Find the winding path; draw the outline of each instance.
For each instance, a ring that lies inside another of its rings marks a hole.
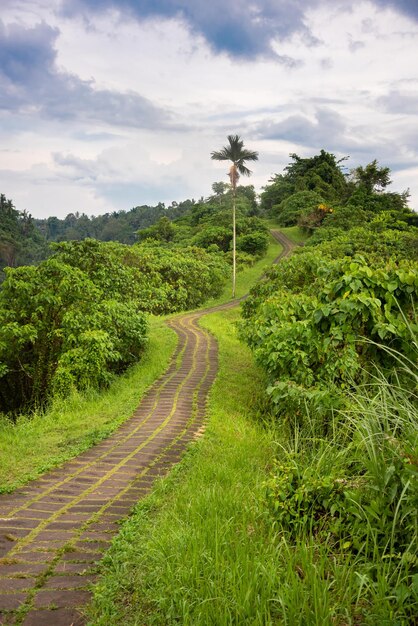
[[[31,626],[80,626],[85,623],[82,609],[90,600],[89,586],[95,582],[95,568],[119,527],[118,522],[125,517],[136,502],[149,492],[156,477],[163,475],[179,460],[188,443],[203,431],[207,396],[216,375],[218,366],[216,340],[197,323],[204,314],[238,305],[236,300],[227,304],[175,317],[168,322],[178,336],[178,344],[167,371],[146,393],[134,414],[112,436],[59,468],[48,473],[10,495],[0,497],[0,624]],[[294,246],[283,234],[273,230],[273,236],[284,246],[280,258],[288,254]]]

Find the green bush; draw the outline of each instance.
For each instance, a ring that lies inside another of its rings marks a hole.
[[[277,216],[277,221],[280,226],[292,226],[297,224],[302,214],[311,212],[317,208],[324,201],[321,195],[315,191],[300,191],[293,194],[281,202],[280,204],[273,207],[274,216]]]
[[[367,257],[369,263],[381,264],[382,260],[399,260],[403,259],[418,260],[418,229],[412,228],[406,230],[396,230],[385,226],[386,222],[381,220],[377,220],[370,223],[367,228],[361,226],[352,228],[348,232],[329,226],[317,230],[306,243],[307,248],[315,248],[320,253],[331,258],[335,258],[347,256],[353,257],[359,254]],[[384,228],[380,229],[383,223]]]
[[[54,244],[54,255],[36,267],[23,267],[13,270],[9,269],[0,294],[0,411],[11,412],[43,405],[53,393],[67,394],[73,389],[97,388],[108,384],[114,374],[120,373],[139,358],[145,343],[147,327],[145,312],[166,313],[197,307],[208,298],[220,295],[229,267],[221,254],[211,254],[199,248],[169,249],[146,244],[131,246],[87,240]]]
[[[329,530],[330,522],[344,507],[344,486],[346,481],[329,473],[319,474],[317,466],[303,464],[298,455],[290,456],[284,461],[276,461],[270,478],[266,484],[266,495],[268,504],[281,529],[289,533],[293,541],[302,534]]]
[[[266,271],[265,278],[260,281],[251,289],[250,296],[243,304],[242,313],[243,318],[247,319],[255,316],[259,307],[270,297],[277,294],[282,290],[298,293],[305,291],[309,294],[315,294],[315,283],[318,278],[317,273],[318,267],[322,267],[324,263],[324,258],[315,251],[309,250],[300,251],[296,250],[291,257],[284,259],[278,264],[274,265]]]
[[[270,384],[268,391],[278,414],[302,414],[307,410],[313,411],[326,425],[328,416],[344,402],[342,393],[367,377],[367,372],[373,371],[373,363],[389,368],[393,363],[392,354],[376,346],[377,341],[410,355],[410,325],[415,329],[413,300],[418,296],[418,270],[416,266],[405,261],[373,269],[360,257],[355,260],[344,259],[331,262],[320,257],[317,252],[296,256],[272,272],[266,281],[254,289],[244,308],[244,320],[241,325],[242,336],[254,351],[256,359],[268,373]],[[311,268],[305,275],[304,270],[308,264]]]
[[[115,293],[108,293],[93,283],[87,274],[78,268],[69,266],[56,257],[43,262],[37,267],[23,267],[7,271],[7,277],[0,293],[0,373],[1,377],[0,410],[6,412],[41,405],[53,391],[67,393],[73,387],[77,389],[100,386],[108,382],[112,373],[122,370],[139,357],[145,344],[147,324],[143,313],[129,300],[115,299]]]
[[[241,235],[237,237],[236,246],[237,250],[244,252],[253,256],[258,257],[262,256],[266,253],[269,241],[269,235],[265,232],[256,231],[256,232]]]
[[[215,243],[221,251],[226,252],[230,249],[230,247],[232,240],[232,228],[228,228],[227,226],[209,226],[197,234],[194,239],[195,245],[200,247],[207,248]]]
[[[165,314],[198,307],[208,299],[220,295],[224,286],[225,280],[229,273],[228,264],[220,253],[211,253],[197,247],[190,247],[184,248],[178,247],[169,249],[152,246],[132,246],[129,255],[129,263],[132,268],[137,282],[136,297],[139,305],[142,310],[156,314]]]
[[[412,623],[418,607],[418,561],[416,550],[418,539],[418,398],[410,389],[417,388],[418,378],[416,365],[399,356],[398,368],[403,370],[405,386],[397,384],[377,369],[373,383],[358,387],[350,398],[350,409],[334,414],[327,438],[318,436],[316,418],[311,414],[302,425],[294,419],[287,431],[283,428],[276,460],[266,485],[266,501],[275,520],[277,530],[297,551],[299,545],[309,544],[314,537],[318,561],[325,552],[328,559],[353,574],[356,581],[357,602],[370,620],[363,623],[390,623]],[[410,339],[415,342],[413,332]]]
[[[70,242],[55,244],[56,254],[67,263],[86,272],[93,282],[108,293],[116,294],[125,301],[131,299],[140,310],[157,314],[164,314],[197,307],[207,299],[219,295],[223,287],[228,270],[227,264],[221,255],[210,253],[198,247],[164,247],[154,243],[144,243],[131,246],[115,243],[105,243],[90,239],[79,242]]]

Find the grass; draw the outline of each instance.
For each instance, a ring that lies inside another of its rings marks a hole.
[[[297,244],[303,244],[309,239],[309,235],[298,226],[284,227],[279,227],[275,226],[282,232],[293,242]]]
[[[248,349],[237,341],[234,323],[239,312],[235,309],[207,316],[202,323],[220,339],[220,368],[218,377],[211,392],[208,408],[209,422],[205,437],[193,446],[184,460],[169,477],[161,481],[151,497],[139,504],[133,517],[126,522],[103,563],[103,578],[96,588],[91,620],[97,626],[110,624],[180,624],[196,626],[246,624],[263,626],[274,623],[275,603],[273,599],[279,583],[276,541],[266,508],[262,506],[266,471],[272,459],[273,439],[271,432],[264,429],[254,419],[257,409],[254,403],[265,381],[261,372],[254,364]]]
[[[410,625],[418,612],[416,540],[418,419],[416,407],[402,390],[377,377],[374,388],[358,389],[350,411],[338,418],[326,437],[320,437],[313,416],[298,426],[289,422],[260,424],[261,390],[265,384],[263,373],[255,366],[247,349],[238,342],[234,323],[238,317],[237,308],[206,316],[201,323],[216,335],[219,343],[220,369],[208,403],[209,422],[204,438],[192,446],[184,459],[168,477],[159,482],[152,495],[137,506],[133,515],[123,526],[101,566],[101,580],[95,588],[90,614],[91,625],[162,626],[181,624],[188,626],[269,626],[275,624],[295,626]],[[283,509],[266,496],[278,477]],[[275,469],[274,460],[294,467],[288,477]]]
[[[418,413],[416,399],[410,391],[390,384],[383,374],[377,372],[374,384],[358,388],[352,398],[351,407],[335,417],[328,436],[318,437],[318,427],[312,415],[302,424],[281,424],[277,430],[279,467],[275,470],[275,500],[280,503],[276,510],[277,524],[286,538],[284,544],[288,553],[288,573],[286,585],[279,592],[288,624],[376,624],[404,626],[415,623],[414,618],[418,613],[418,561],[416,550],[418,543],[417,509],[418,503]],[[416,385],[417,375],[411,371],[411,382]],[[298,610],[295,601],[298,595],[300,599]],[[304,614],[304,620],[299,621],[298,615]]]
[[[265,221],[269,229],[274,230],[279,230],[285,234],[291,241],[297,244],[302,244],[309,239],[309,235],[297,225],[289,227],[283,227],[277,224],[276,220],[272,218]]]
[[[140,363],[115,380],[108,390],[95,392],[88,394],[75,394],[65,399],[55,400],[50,408],[44,413],[37,413],[31,417],[21,416],[15,425],[6,419],[0,420],[0,436],[2,452],[0,459],[0,493],[10,491],[80,453],[105,438],[133,413],[145,391],[166,369],[177,342],[176,334],[158,319],[153,317],[150,324],[150,336],[147,348]]]
[[[270,235],[270,240],[266,255],[250,267],[247,267],[237,272],[236,279],[236,298],[240,298],[247,294],[252,286],[258,281],[263,274],[272,264],[282,250],[282,246]],[[205,303],[205,308],[228,302],[232,296],[231,292],[232,288],[232,268],[231,271],[231,280],[228,281],[222,293],[218,298],[212,299]]]

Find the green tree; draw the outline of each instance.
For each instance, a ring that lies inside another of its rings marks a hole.
[[[299,191],[286,198],[280,204],[273,207],[275,216],[277,216],[277,222],[282,226],[292,226],[297,224],[301,216],[306,212],[310,213],[316,209],[324,201],[321,195],[315,191]]]
[[[364,167],[360,166],[353,170],[352,175],[352,179],[355,185],[363,188],[370,194],[382,191],[391,184],[390,175],[390,167],[378,167],[378,162],[376,159]]]
[[[0,283],[4,276],[2,270],[5,266],[14,267],[27,263],[31,264],[47,256],[47,252],[46,243],[44,237],[36,226],[33,218],[26,210],[20,211],[15,208],[11,200],[7,199],[4,194],[0,194]]]
[[[314,192],[320,195],[325,202],[337,203],[344,202],[349,195],[350,189],[341,165],[345,158],[339,160],[331,153],[321,150],[319,154],[308,158],[303,158],[294,153],[290,155],[292,161],[285,169],[285,174],[275,175],[264,189],[261,195],[261,209],[269,213],[293,194],[300,192]]]
[[[219,204],[221,206],[226,193],[227,193],[229,189],[229,185],[227,183],[220,181],[222,182],[214,182],[212,185],[212,189],[215,195],[214,195],[213,199],[215,199]]]
[[[13,413],[43,405],[53,393],[68,394],[72,389],[99,388],[109,383],[113,374],[119,373],[138,359],[146,342],[147,325],[145,316],[134,299],[128,297],[124,276],[112,275],[113,291],[101,287],[99,278],[110,268],[98,268],[101,257],[96,262],[92,253],[85,263],[86,271],[65,262],[65,250],[77,251],[76,241],[69,244],[62,244],[64,253],[58,254],[36,266],[25,266],[6,270],[7,276],[0,292],[0,411]]]
[[[157,223],[145,229],[139,230],[136,234],[140,242],[146,239],[155,239],[159,241],[166,242],[172,241],[174,237],[175,233],[175,227],[169,218],[164,216],[159,219]]]
[[[6,265],[11,267],[15,266],[17,256],[20,246],[19,240],[20,238],[19,217],[19,213],[15,208],[11,200],[7,199],[4,194],[0,194],[0,262],[2,266]]]
[[[194,240],[195,244],[200,247],[207,248],[210,246],[215,245],[224,252],[229,252],[232,235],[230,226],[226,227],[221,225],[217,226],[211,226],[209,224],[197,234]]]
[[[227,137],[229,145],[225,146],[219,151],[212,151],[211,158],[218,161],[229,161],[232,163],[229,170],[229,175],[232,192],[233,233],[233,269],[232,292],[232,297],[235,298],[236,272],[236,195],[237,185],[240,175],[250,176],[251,172],[245,165],[246,161],[254,161],[258,160],[258,152],[245,149],[243,140],[237,135],[230,135]]]

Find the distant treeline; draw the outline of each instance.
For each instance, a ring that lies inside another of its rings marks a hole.
[[[7,198],[4,194],[0,194],[0,282],[4,277],[3,268],[35,264],[52,254],[49,244],[53,242],[76,241],[92,238],[102,241],[115,241],[131,245],[141,239],[138,232],[153,226],[162,218],[175,222],[184,220],[195,228],[202,217],[209,215],[211,211],[229,206],[230,200],[229,186],[222,182],[212,184],[214,194],[208,198],[199,200],[187,199],[179,203],[173,202],[167,208],[163,202],[153,206],[143,205],[137,206],[128,211],[119,210],[99,216],[89,216],[84,213],[70,213],[63,219],[54,216],[44,219],[36,219],[26,210],[20,211],[15,208],[12,200]],[[259,213],[253,186],[240,186],[237,191],[242,215],[253,216]]]
[[[6,266],[14,267],[27,264],[31,264],[40,260],[46,257],[48,248],[45,239],[37,227],[33,218],[26,210],[22,211],[18,211],[14,206],[12,201],[6,198],[5,194],[0,194],[0,281],[1,279],[1,270]]]
[[[63,220],[56,217],[34,220],[36,226],[47,241],[59,241],[82,240],[89,237],[103,241],[116,241],[129,244],[135,243],[137,231],[152,225],[164,216],[172,220],[181,216],[195,204],[195,200],[186,200],[178,204],[174,202],[167,208],[163,203],[159,203],[155,206],[144,205],[135,207],[128,211],[121,210],[102,215],[89,217],[84,213],[69,213]]]
[[[137,242],[136,232],[155,224],[163,215],[172,221],[187,212],[195,204],[195,200],[187,200],[178,204],[174,203],[167,208],[162,202],[155,206],[144,205],[135,207],[128,211],[116,211],[102,215],[90,217],[83,213],[70,213],[63,219],[54,216],[44,219],[36,219],[26,210],[20,211],[15,208],[12,200],[1,194],[0,199],[0,282],[4,276],[1,271],[5,267],[15,267],[37,263],[50,255],[50,243],[76,240],[80,241],[88,238],[92,238],[102,241],[116,241],[129,244]]]

